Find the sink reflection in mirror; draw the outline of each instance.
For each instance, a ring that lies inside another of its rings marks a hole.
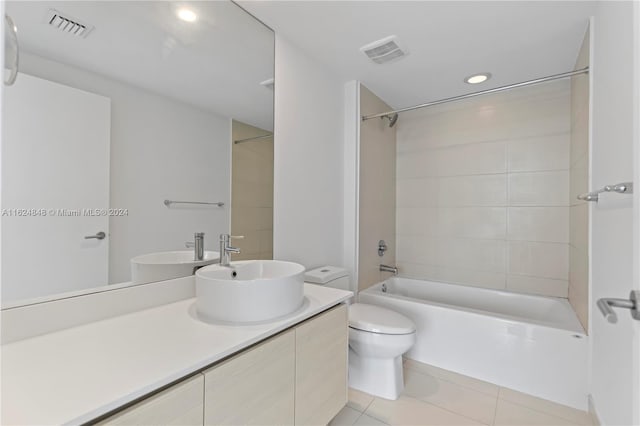
[[[196,273],[196,306],[198,317],[205,322],[220,322],[241,324],[267,321],[288,315],[296,311],[302,306],[304,299],[304,277],[305,267],[297,263],[272,260],[233,261],[229,266],[215,264],[199,269]]]
[[[217,250],[217,235],[231,232],[231,225],[245,228],[244,254],[253,258],[271,258],[273,139],[234,145],[233,140],[273,133],[273,87],[263,83],[274,78],[274,33],[231,1],[181,2],[199,16],[194,23],[178,19],[173,1],[6,1],[6,10],[19,30],[20,67],[16,83],[3,91],[2,204],[7,214],[2,216],[2,306],[26,304],[29,299],[57,298],[68,292],[92,292],[106,284],[147,282],[193,274],[192,265],[168,259],[166,274],[147,273],[149,267],[159,269],[153,260],[178,255],[195,231],[207,233],[204,250]],[[43,18],[54,12],[93,28],[81,36],[64,32]],[[32,267],[32,250],[49,253],[37,269]],[[164,200],[213,203],[165,205]],[[258,157],[262,163],[259,174],[250,172]],[[237,159],[231,154],[236,146],[247,151]],[[262,197],[258,205],[247,202],[258,191]],[[42,280],[42,269],[47,269],[47,280]],[[237,172],[231,179],[232,161]],[[103,233],[105,238],[85,238]]]
[[[154,253],[137,256],[131,259],[131,267],[132,283],[146,283],[182,277],[194,274],[198,268],[219,262],[219,253],[215,251],[205,251],[202,260],[195,260],[193,250],[188,251],[174,251]]]

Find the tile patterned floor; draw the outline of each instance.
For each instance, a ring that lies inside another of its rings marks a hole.
[[[479,425],[498,426],[522,426],[526,425],[545,426],[592,426],[592,420],[588,413],[479,380],[410,360],[404,363],[405,390],[397,401],[391,401],[375,397],[350,388],[348,405],[331,421],[330,426],[370,425],[435,426]]]

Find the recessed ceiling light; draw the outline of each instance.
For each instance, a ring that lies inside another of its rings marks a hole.
[[[465,78],[464,81],[469,84],[477,84],[482,83],[486,81],[491,78],[491,74],[489,73],[481,73],[479,74],[475,74]]]
[[[187,22],[195,22],[198,18],[196,13],[193,11],[189,9],[185,8],[180,8],[176,12],[179,19],[180,19]]]

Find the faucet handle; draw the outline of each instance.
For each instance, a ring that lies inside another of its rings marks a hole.
[[[220,241],[223,242],[227,242],[232,239],[243,239],[246,237],[242,236],[233,236],[229,234],[220,234]]]
[[[185,247],[188,248],[193,248],[195,247],[195,243],[193,242],[185,242]]]

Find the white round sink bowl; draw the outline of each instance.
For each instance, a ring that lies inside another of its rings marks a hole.
[[[304,266],[296,263],[271,260],[251,260],[232,262],[230,266],[212,265],[199,269],[196,273],[196,309],[199,317],[203,320],[209,322],[249,323],[266,321],[287,315],[299,309],[304,301]]]
[[[219,253],[214,251],[205,251],[203,260],[194,260],[194,250],[183,250],[181,251],[171,251],[146,254],[135,257],[131,259],[131,271],[133,283],[146,283],[183,277],[195,274],[193,269],[212,264],[219,261]]]

